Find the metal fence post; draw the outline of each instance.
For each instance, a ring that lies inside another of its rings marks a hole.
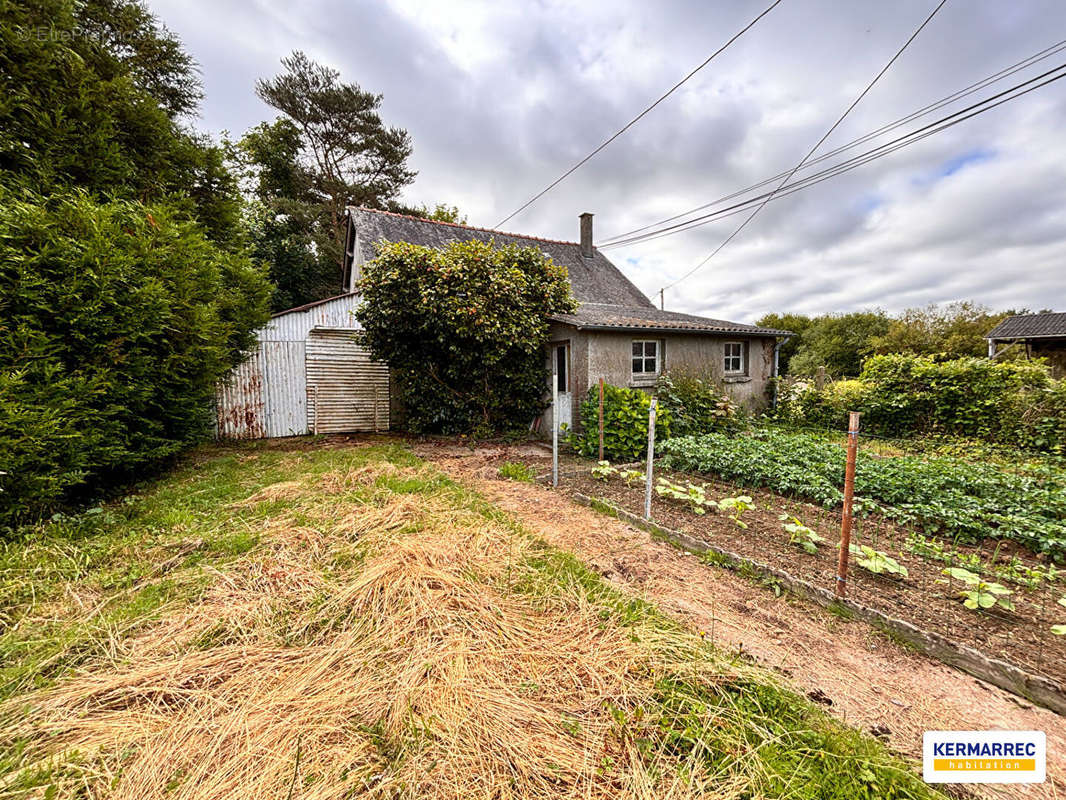
[[[846,593],[847,574],[852,526],[854,483],[856,464],[858,435],[861,412],[850,412],[847,445],[847,454],[843,502],[840,545],[835,591],[837,597],[843,599]]]
[[[655,426],[657,403],[657,397],[652,395],[649,410],[647,456],[645,490],[644,520],[650,520],[652,492]]]
[[[604,381],[602,377],[599,380],[599,425],[598,429],[599,433],[599,461],[604,461]]]
[[[552,355],[552,398],[552,487],[558,487],[558,434],[559,430],[558,397],[558,361],[553,350]]]

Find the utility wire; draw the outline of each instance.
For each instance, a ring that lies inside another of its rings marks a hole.
[[[497,229],[538,200],[595,156],[666,99],[725,50],[779,4],[783,0],[775,0],[770,5],[712,54],[665,93],[587,155],[522,205],[495,225]]]
[[[940,0],[936,7],[874,78],[829,129],[808,152],[779,185],[778,189],[782,188],[843,121],[895,62],[948,1]],[[742,231],[758,214],[774,195],[774,191],[719,245],[706,257],[688,272],[676,280],[662,287],[662,291],[673,287],[693,274],[708,262]]]
[[[1031,92],[1048,84],[1066,77],[1066,71],[1062,71],[1057,75],[1014,95],[1007,97],[958,119],[948,122],[913,139],[897,144],[882,152],[867,151],[867,153],[826,170],[824,177],[810,176],[794,183],[786,185],[782,190],[770,194],[774,200],[784,197],[851,170],[947,129],[964,121]],[[766,195],[762,195],[736,206],[720,210],[710,222],[718,220],[741,213]],[[1066,70],[1065,63],[1061,69]]]
[[[816,184],[910,145],[972,117],[1066,76],[1066,72],[1021,92],[1016,91],[1056,73],[1066,70],[1065,63],[1048,71],[1020,83],[978,102],[887,142],[778,189],[748,198],[740,202],[682,222],[644,234],[611,242],[597,247],[604,249],[642,243],[696,228],[741,211],[763,199],[780,197]],[[1005,100],[992,103],[1006,96]],[[946,123],[956,117],[955,122]],[[974,113],[966,113],[979,109]]]
[[[987,77],[917,110],[809,161],[803,168],[809,168],[832,157],[900,127],[914,120],[940,109],[1046,59],[1066,49],[1066,38]],[[686,217],[764,186],[788,174],[784,171],[752,185],[662,220],[605,238],[597,247],[602,249],[615,246],[623,240],[642,239],[636,235]]]

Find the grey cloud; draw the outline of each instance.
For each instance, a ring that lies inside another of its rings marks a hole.
[[[254,79],[276,72],[279,58],[297,47],[341,70],[345,77],[384,95],[383,116],[412,134],[417,182],[405,193],[410,202],[454,202],[478,225],[491,226],[610,134],[757,14],[765,3],[689,0],[498,4],[455,2],[446,5],[315,0],[308,3],[150,0],[151,7],[178,33],[203,67],[207,95],[200,124],[206,129],[239,132],[274,114],[253,97]],[[1066,307],[1066,161],[1059,133],[1066,122],[1066,80],[838,178],[773,203],[718,257],[666,296],[674,309],[748,321],[772,309],[818,312],[878,305],[893,310],[937,300],[975,299],[993,306]],[[788,0],[679,91],[573,176],[505,227],[537,235],[573,239],[580,211],[595,211],[598,235],[615,234],[663,218],[788,169],[803,155],[930,10],[930,2],[864,3]],[[826,150],[871,130],[1051,44],[1066,19],[1066,8],[1053,0],[1008,4],[993,0],[949,4],[827,143]],[[744,217],[738,216],[679,235],[609,253],[648,294],[698,264]],[[977,150],[995,154],[944,178],[935,177],[952,159]]]

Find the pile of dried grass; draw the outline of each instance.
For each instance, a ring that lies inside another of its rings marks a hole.
[[[121,669],[99,665],[29,699],[30,713],[16,717],[28,701],[4,709],[9,720],[3,739],[30,741],[28,752],[43,760],[74,751],[91,755],[93,767],[79,778],[93,797],[174,799],[406,797],[446,798],[687,797],[699,786],[699,768],[653,752],[618,731],[617,709],[634,709],[650,695],[655,670],[710,670],[696,662],[684,636],[654,642],[658,632],[619,626],[579,590],[546,600],[507,588],[526,565],[531,541],[444,494],[395,495],[380,490],[363,504],[353,504],[326,535],[307,528],[268,529],[273,546],[222,578],[198,606],[166,619],[141,638]],[[350,574],[322,571],[322,553],[355,537],[365,558]],[[397,468],[383,465],[326,483],[332,487],[370,484]],[[256,502],[292,495],[293,483],[258,492]],[[189,647],[220,627],[228,632],[219,645]],[[720,784],[723,795],[742,787]]]

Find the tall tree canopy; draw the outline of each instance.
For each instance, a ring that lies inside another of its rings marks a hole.
[[[332,236],[330,255],[340,267],[343,244],[344,209],[349,204],[385,208],[416,175],[406,164],[412,152],[410,137],[405,130],[384,125],[379,113],[382,95],[363,90],[357,83],[342,83],[340,72],[314,62],[298,50],[282,60],[283,73],[271,79],[257,81],[256,93],[263,101],[280,111],[293,123],[300,133],[299,148],[296,155],[304,172],[310,179],[310,189],[324,199]]]
[[[183,51],[178,40],[140,4],[126,0],[33,0],[0,5],[0,72],[4,79],[4,101],[0,106],[0,184],[9,188],[27,188],[44,196],[76,186],[99,198],[116,197],[147,201],[181,198],[187,213],[201,223],[216,242],[231,243],[239,236],[239,196],[219,148],[186,127],[178,118],[194,110],[202,92],[192,59]]]
[[[872,352],[879,354],[908,353],[927,355],[941,354],[954,358],[969,356],[981,357],[987,353],[987,343],[983,337],[1006,317],[1019,312],[1014,311],[994,312],[986,306],[967,301],[961,301],[940,306],[935,303],[923,308],[910,308],[891,321],[885,333],[874,338],[870,343]]]

